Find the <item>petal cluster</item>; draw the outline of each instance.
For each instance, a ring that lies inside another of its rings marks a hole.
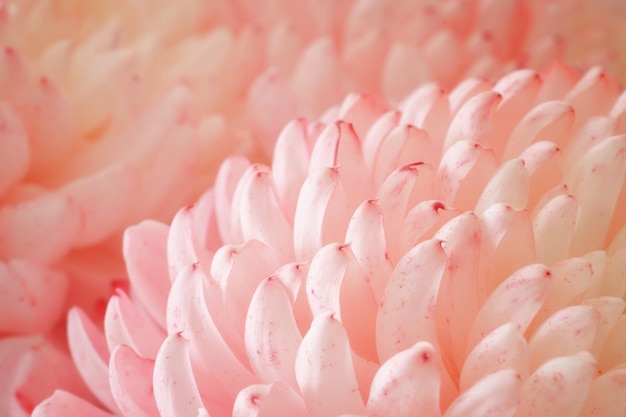
[[[0,351],[14,352],[25,365],[12,369],[13,353],[0,357],[0,381],[13,388],[0,404],[23,416],[55,387],[88,396],[75,370],[64,371],[68,362],[64,319],[69,306],[79,306],[88,318],[101,322],[109,296],[128,285],[120,249],[123,229],[147,217],[168,222],[177,209],[198,197],[214,180],[217,166],[227,154],[242,154],[254,161],[266,161],[285,122],[302,115],[315,119],[349,92],[360,91],[383,96],[395,106],[408,92],[427,80],[449,90],[465,77],[481,77],[492,81],[513,68],[526,67],[542,70],[557,58],[582,67],[600,63],[623,80],[626,65],[620,47],[624,39],[625,6],[616,0],[588,1],[457,0],[442,2],[423,1],[391,3],[384,0],[344,0],[333,2],[270,0],[255,2],[240,0],[123,1],[73,0],[9,0],[0,2],[0,291]],[[343,107],[362,106],[363,110],[351,110],[364,122],[387,109],[385,101],[369,97]],[[280,190],[282,210],[294,215],[298,187]],[[312,256],[315,236],[308,236],[293,249],[293,257]],[[282,228],[270,231],[283,249],[291,243],[280,236],[295,224],[290,220]],[[237,225],[233,231],[221,228],[234,239],[242,237]],[[333,231],[333,242],[344,239],[338,231]],[[274,210],[269,202],[264,212]]]
[[[85,416],[410,416],[620,416],[626,406],[625,307],[626,279],[626,95],[612,78],[596,67],[583,74],[559,64],[544,72],[517,70],[492,83],[471,77],[447,93],[435,84],[424,84],[393,109],[367,95],[351,95],[317,123],[298,119],[288,124],[278,138],[271,165],[252,163],[241,157],[226,159],[218,173],[215,185],[194,204],[179,211],[170,226],[148,220],[126,230],[124,252],[131,284],[129,293],[121,289],[108,303],[103,334],[79,308],[69,314],[69,338],[73,359],[100,406],[61,390],[36,408],[33,416],[60,416],[70,410]]]

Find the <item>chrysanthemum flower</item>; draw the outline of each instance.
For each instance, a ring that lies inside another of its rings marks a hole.
[[[624,38],[624,7],[618,1],[606,0],[591,5],[583,1],[427,1],[394,3],[368,0],[330,2],[278,0],[264,2],[185,0],[178,1],[18,0],[0,3],[0,195],[0,384],[10,387],[0,399],[0,408],[22,416],[55,387],[76,390],[77,375],[67,364],[63,319],[69,305],[77,305],[97,323],[102,317],[106,301],[115,288],[127,286],[120,250],[121,232],[126,226],[149,216],[166,222],[178,207],[191,201],[211,183],[219,160],[231,152],[253,154],[252,138],[271,151],[276,135],[287,120],[300,115],[315,117],[351,90],[384,95],[395,102],[423,81],[434,80],[447,89],[468,75],[492,78],[521,65],[541,69],[555,58],[583,66],[601,61],[614,74],[624,73],[624,62],[618,48]]]
[[[109,302],[102,332],[77,308],[69,315],[69,340],[74,361],[103,410],[61,390],[36,408],[33,416],[311,416],[622,416],[626,405],[626,317],[624,313],[626,285],[626,93],[602,70],[595,68],[582,75],[559,64],[541,75],[529,70],[514,71],[494,84],[470,78],[447,93],[433,83],[418,88],[394,110],[366,95],[352,95],[314,124],[300,119],[288,124],[278,138],[271,167],[232,157],[221,166],[215,186],[194,205],[180,210],[170,226],[148,220],[126,230],[124,252],[131,285],[129,294],[121,289]]]

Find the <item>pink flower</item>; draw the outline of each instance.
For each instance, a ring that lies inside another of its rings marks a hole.
[[[602,62],[611,74],[626,74],[621,46],[624,36],[624,9],[620,2],[605,0],[592,6],[581,0],[552,2],[506,0],[391,3],[379,0],[325,2],[280,0],[263,2],[190,0],[173,2],[165,0],[112,2],[72,0],[24,0],[0,2],[0,128],[0,337],[0,382],[11,390],[0,402],[0,409],[10,409],[12,415],[25,415],[55,387],[86,395],[76,371],[68,368],[64,318],[69,306],[77,306],[99,324],[109,296],[128,284],[120,251],[122,230],[147,217],[167,222],[179,207],[190,202],[212,183],[218,163],[228,154],[241,153],[256,161],[268,159],[258,153],[258,143],[270,154],[279,131],[289,119],[303,115],[314,119],[351,90],[384,96],[394,104],[423,81],[434,80],[447,89],[470,75],[493,79],[520,65],[541,70],[557,58],[583,67]],[[382,112],[387,105],[372,98],[367,106]]]
[[[604,71],[594,68],[583,75],[561,64],[540,75],[530,70],[514,71],[493,84],[473,77],[446,93],[434,84],[425,84],[406,98],[395,111],[366,95],[352,95],[314,124],[300,119],[287,125],[278,139],[271,165],[253,164],[238,156],[222,163],[215,186],[194,205],[180,210],[170,226],[148,220],[125,231],[124,252],[131,285],[129,294],[121,290],[109,300],[102,333],[79,308],[70,311],[68,335],[73,358],[83,378],[106,412],[74,395],[60,391],[37,407],[32,416],[261,416],[505,416],[620,416],[626,406],[626,322],[624,313],[626,285],[626,95]]]

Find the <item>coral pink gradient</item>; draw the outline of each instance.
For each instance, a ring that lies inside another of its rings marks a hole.
[[[413,416],[621,416],[626,405],[625,307],[626,279],[626,92],[605,72],[597,67],[583,73],[558,63],[542,73],[518,69],[493,83],[470,77],[448,92],[432,82],[422,85],[394,108],[368,95],[350,95],[316,123],[299,119],[287,124],[278,138],[270,166],[252,162],[237,156],[222,163],[214,186],[193,205],[180,210],[170,225],[147,220],[125,231],[124,253],[131,286],[109,299],[102,332],[81,309],[71,309],[67,330],[74,363],[97,400],[94,404],[61,390],[34,409],[33,417],[57,417],[71,412],[85,416]]]
[[[433,92],[422,92],[426,100],[437,100],[435,91],[459,91],[449,98],[452,115],[469,95],[516,68],[544,71],[558,60],[582,69],[601,64],[606,74],[626,81],[626,61],[622,46],[626,38],[626,9],[620,1],[466,0],[431,1],[343,0],[334,1],[244,0],[0,0],[0,387],[0,408],[13,417],[23,417],[56,389],[65,390],[64,399],[82,397],[114,409],[112,399],[103,400],[90,382],[86,386],[71,359],[67,340],[66,317],[71,307],[70,324],[93,322],[92,336],[103,331],[109,297],[121,292],[133,295],[121,250],[125,228],[147,218],[168,224],[179,208],[194,201],[213,184],[218,167],[227,155],[239,155],[254,163],[270,163],[276,140],[286,123],[301,116],[328,123],[338,117],[351,121],[362,137],[373,119],[400,103],[414,88],[434,80]],[[165,308],[168,289],[144,299],[146,314]],[[282,210],[291,217],[297,204],[297,188],[286,190]],[[565,74],[554,74],[555,93],[545,93],[546,100],[568,86]],[[306,165],[308,153],[289,148],[293,160]],[[420,126],[427,121],[427,113],[400,123]],[[292,399],[280,387],[263,394]],[[241,232],[220,225],[222,232],[239,240]],[[338,108],[324,113],[352,92],[359,92]],[[108,344],[96,349],[105,360],[109,356]],[[378,168],[372,174],[379,182],[387,171]],[[427,126],[439,135],[448,125]],[[310,243],[297,250],[312,256]],[[497,130],[509,125],[509,118],[496,123]],[[285,172],[292,172],[292,163],[283,158]],[[454,129],[462,136],[465,129],[460,121]],[[287,228],[273,230],[279,240]],[[75,415],[87,406],[76,403]],[[334,232],[333,239],[340,243],[344,237]],[[231,187],[235,179],[215,187]]]

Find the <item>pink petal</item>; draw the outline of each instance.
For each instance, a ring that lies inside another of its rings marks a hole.
[[[626,168],[626,136],[616,136],[601,143],[593,148],[574,166],[566,176],[564,181],[578,201],[580,208],[577,219],[576,231],[573,239],[571,253],[575,255],[581,255],[595,248],[603,247],[608,227],[611,221],[618,195],[624,182],[624,172]]]
[[[552,285],[548,296],[537,315],[529,327],[529,333],[534,332],[538,326],[544,322],[554,313],[573,304],[579,304],[583,299],[583,295],[591,280],[593,268],[590,262],[582,258],[569,258],[555,264],[551,267],[552,277]]]
[[[363,135],[359,135],[362,140],[362,145],[363,157],[366,165],[370,172],[373,170],[374,163],[378,155],[378,152],[383,142],[391,131],[398,126],[401,115],[401,113],[397,111],[390,111],[376,120],[368,131]]]
[[[3,158],[3,162],[0,168],[0,195],[1,195],[25,176],[28,170],[31,157],[29,143],[25,127],[19,117],[5,104],[0,104],[0,125],[2,128],[0,131],[0,155],[11,155],[11,158]]]
[[[565,103],[560,101],[549,101],[537,105],[530,110],[517,125],[506,142],[503,159],[506,160],[520,155],[521,152],[533,143],[544,141],[554,141],[560,138],[567,138],[574,119],[574,111],[572,107]]]
[[[467,210],[474,207],[478,196],[493,175],[496,170],[496,162],[493,154],[478,144],[468,142],[463,140],[455,143],[447,149],[441,160],[437,173],[435,189],[440,191],[436,198],[456,208]]]
[[[535,249],[532,226],[527,210],[523,209],[517,210],[503,204],[496,204],[489,207],[480,217],[482,240],[479,275],[484,280],[479,288],[479,302],[483,302],[490,293],[516,270],[534,262],[535,258]]]
[[[477,13],[476,32],[489,33],[494,45],[494,53],[499,56],[505,56],[518,49],[524,40],[523,35],[523,27],[528,24],[529,17],[524,4],[521,4],[514,0],[484,0],[479,3]]]
[[[210,265],[214,254],[223,244],[220,238],[215,205],[215,193],[213,188],[202,195],[194,206],[192,213],[192,241],[195,253],[199,261],[204,265]]]
[[[169,277],[166,251],[169,228],[163,224],[149,220],[127,228],[124,235],[123,250],[126,267],[132,288],[133,295],[156,323],[165,328],[166,306],[169,289],[171,285]]]
[[[522,391],[521,402],[514,416],[519,417],[525,416],[540,417],[565,416],[570,415],[575,416],[579,414],[589,391],[595,372],[595,361],[589,352],[581,352],[573,355],[557,358],[547,362],[536,371],[525,381]]]
[[[320,417],[338,415],[344,413],[353,413],[360,414],[364,413],[364,405],[355,375],[351,357],[350,347],[347,335],[340,322],[335,319],[332,313],[324,313],[315,317],[308,333],[304,337],[296,358],[296,378],[300,387],[304,400],[311,417]]]
[[[242,364],[224,339],[208,310],[205,294],[205,278],[201,268],[195,265],[183,270],[173,285],[168,301],[168,331],[171,340],[173,334],[185,333],[186,338],[185,343],[185,350],[190,357],[195,371],[198,376],[197,389],[208,399],[218,404],[233,401],[236,393],[243,387],[256,381],[249,370]]]
[[[64,256],[72,247],[80,232],[81,222],[80,207],[69,197],[56,193],[54,194],[44,194],[32,200],[23,202],[13,205],[4,205],[0,210],[0,255],[3,259],[20,258],[25,258],[46,263],[54,262]]]
[[[309,261],[326,242],[343,240],[345,233],[345,227],[351,215],[346,198],[340,183],[340,171],[336,168],[328,168],[309,175],[302,187],[296,208],[293,234],[294,238],[295,256],[297,261]]]
[[[29,136],[32,145],[32,163],[37,171],[41,169],[50,168],[62,161],[74,144],[75,134],[74,116],[68,98],[54,80],[42,76],[36,86],[34,102],[32,106],[38,110],[33,112],[28,124]]]
[[[504,369],[488,375],[476,383],[455,400],[445,413],[443,417],[481,417],[485,416],[502,417],[511,416],[517,407],[520,396],[521,386],[521,378],[514,369]]]
[[[56,391],[52,396],[37,406],[31,415],[34,417],[62,417],[71,416],[94,417],[115,417],[115,414],[105,412],[86,401],[70,393],[63,391]]]
[[[622,348],[626,343],[626,314],[622,314],[622,315],[607,336],[604,348],[598,359],[598,372],[605,373],[611,369],[617,368],[624,363],[626,363],[626,350]]]
[[[166,338],[157,356],[154,367],[153,382],[156,405],[160,414],[173,417],[185,417],[196,415],[203,406],[202,400],[191,367],[189,352],[189,342],[180,334],[172,334]]]
[[[462,214],[448,222],[436,233],[435,238],[441,240],[448,260],[435,300],[437,307],[435,317],[438,338],[441,342],[441,350],[446,360],[446,364],[454,375],[458,376],[463,359],[467,351],[466,345],[472,321],[479,309],[479,295],[484,292],[485,283],[476,278],[479,266],[479,257],[481,245],[481,237],[480,224],[476,216],[472,212]]]
[[[379,361],[384,362],[397,353],[408,349],[420,340],[427,341],[436,346],[437,342],[434,313],[439,283],[447,263],[447,258],[440,241],[434,240],[428,240],[419,244],[409,251],[398,263],[391,277],[379,309],[376,326],[376,338]]]
[[[312,151],[309,168],[309,175],[319,170],[332,167],[338,167],[346,184],[351,184],[344,189],[348,200],[354,208],[366,198],[372,194],[370,177],[363,174],[367,171],[359,138],[351,125],[340,121],[328,125],[321,133],[316,142]]]
[[[482,378],[495,372],[505,369],[513,369],[519,374],[521,379],[525,380],[530,372],[530,366],[529,349],[526,341],[514,323],[506,323],[493,331],[481,340],[469,354],[466,359],[460,375],[459,386],[461,392],[467,391]]]
[[[433,146],[426,132],[409,125],[398,127],[392,130],[385,138],[378,150],[372,170],[374,179],[374,184],[379,185],[396,169],[405,165],[417,162],[430,162],[434,160],[434,153]],[[428,192],[423,198],[427,198],[431,191],[429,189]]]
[[[533,108],[542,83],[541,77],[534,71],[526,69],[522,69],[510,73],[499,80],[492,90],[502,95],[502,100],[498,105],[493,120],[493,138],[509,138],[510,135],[514,128],[527,113],[529,108]],[[506,144],[506,140],[496,140],[489,144],[499,158],[503,155],[503,151]]]
[[[592,383],[585,403],[579,415],[582,417],[605,416],[617,416],[625,410],[626,406],[626,369],[616,369],[598,377]]]
[[[250,123],[256,133],[266,154],[271,155],[276,138],[285,124],[302,114],[302,107],[301,102],[290,83],[274,69],[270,68],[258,77],[249,89],[247,100],[246,113],[250,115]]]
[[[451,122],[445,139],[444,148],[447,151],[451,146],[460,141],[465,141],[478,143],[484,146],[489,146],[491,141],[492,119],[496,108],[503,97],[498,93],[490,90],[489,92],[479,93],[467,101],[458,111]]]
[[[325,312],[335,313],[337,319],[341,321],[348,335],[351,347],[355,353],[368,360],[375,361],[376,357],[374,335],[373,331],[377,308],[371,289],[349,246],[336,244],[329,244],[320,250],[312,260],[306,282],[307,297],[311,311],[314,317]]]
[[[257,375],[265,382],[281,382],[288,386],[298,389],[294,372],[295,366],[296,354],[302,340],[293,314],[293,305],[286,287],[277,278],[269,277],[262,282],[257,289],[250,304],[245,329],[245,340],[246,350],[252,367]]]
[[[7,263],[0,262],[0,291],[2,301],[0,305],[0,332],[4,334],[45,333],[52,329],[64,313],[68,287],[68,279],[66,275],[56,270],[47,268],[37,263],[25,260],[12,260]]]
[[[425,122],[429,114],[433,111],[435,106],[443,104],[446,100],[445,92],[440,86],[435,83],[426,83],[419,87],[405,99],[401,107],[402,113],[399,124],[401,126],[408,125],[412,125],[418,128],[425,130]]]
[[[136,353],[133,349],[127,346],[121,345],[112,350],[109,366],[109,370],[111,389],[114,400],[125,417],[149,417],[158,414],[154,396],[152,377],[154,366],[154,360],[143,358]]]
[[[234,219],[233,213],[239,213],[233,210],[233,200],[237,185],[250,164],[244,157],[232,157],[225,160],[220,167],[215,182],[215,201],[217,221],[220,236],[224,243],[234,243],[242,241],[240,226],[238,218]]]
[[[375,95],[365,93],[357,94],[352,93],[348,95],[341,105],[338,114],[338,119],[346,121],[352,125],[358,137],[364,138],[371,126],[382,116],[390,110],[388,104],[382,99]]]
[[[505,204],[515,209],[522,209],[526,207],[529,193],[529,174],[525,167],[524,162],[520,159],[513,159],[503,163],[484,189],[475,207],[475,211],[480,214],[490,206],[497,203]]]
[[[534,144],[525,149],[518,157],[523,160],[526,168],[530,175],[530,189],[527,207],[534,208],[534,213],[544,205],[538,203],[543,199],[544,203],[549,197],[553,197],[558,193],[554,193],[555,185],[559,183],[562,179],[563,174],[561,168],[561,151],[553,142],[543,141]],[[568,194],[565,190],[559,194]]]
[[[390,242],[398,245],[399,256],[405,253],[421,241],[431,238],[438,230],[455,217],[459,215],[459,211],[447,206],[440,201],[436,200],[426,200],[418,203],[403,217],[399,220],[404,220],[398,233],[399,237],[391,237]],[[429,166],[420,166],[420,171],[425,173],[422,178],[431,176],[431,171]],[[417,183],[414,191],[418,191],[421,185]]]
[[[562,100],[565,95],[569,93],[580,78],[580,73],[573,68],[571,68],[561,62],[553,63],[542,75],[544,81],[539,95],[537,101],[542,102],[553,100]]]
[[[161,343],[165,336],[165,332],[160,328],[142,311],[137,308],[123,291],[119,291],[116,295],[110,298],[104,318],[104,327],[107,344],[110,352],[118,345],[126,345],[136,351],[139,356],[152,359],[155,358]]]
[[[539,212],[535,217],[533,221],[537,257],[537,261],[546,264],[550,265],[560,260],[567,258],[575,231],[576,219],[578,211],[578,203],[575,197],[568,195],[560,195],[549,201]]]
[[[597,116],[586,121],[576,132],[569,140],[566,144],[560,145],[564,148],[562,160],[564,166],[572,166],[586,154],[590,149],[609,138],[615,135],[616,124],[616,120],[609,117]]]
[[[374,200],[369,200],[360,205],[354,214],[348,226],[345,241],[349,243],[355,257],[365,275],[366,280],[376,303],[380,302],[393,268],[387,253],[383,217],[380,206]]]
[[[564,100],[571,104],[576,113],[576,119],[582,121],[589,119],[593,116],[606,114],[610,111],[610,107],[619,94],[619,88],[616,82],[609,77],[600,67],[595,67],[588,70],[567,95]]]
[[[516,324],[520,332],[524,332],[547,298],[551,287],[551,273],[546,267],[539,265],[530,265],[520,269],[513,274],[494,290],[482,306],[475,318],[469,332],[469,339],[468,348],[473,348],[479,341],[496,328],[507,322]]]
[[[169,275],[170,281],[175,281],[180,272],[190,266],[198,262],[198,258],[194,246],[193,229],[194,231],[193,216],[194,206],[189,206],[181,208],[177,213],[172,221],[167,238],[166,251],[167,255],[166,258],[168,265]]]
[[[293,248],[291,228],[289,223],[280,210],[273,191],[273,186],[270,173],[268,168],[260,165],[252,165],[244,175],[239,186],[242,187],[238,209],[240,213],[241,228],[244,241],[254,239],[259,241],[276,251],[281,260],[285,262],[293,257]]]
[[[310,113],[305,116],[317,116],[334,103],[340,101],[343,94],[340,63],[337,49],[332,39],[328,37],[321,37],[312,42],[304,51],[295,67],[292,82],[293,89],[301,100],[307,103],[307,108]]]
[[[267,277],[273,274],[281,264],[275,257],[275,251],[258,241],[250,240],[245,244],[238,247],[230,246],[224,246],[216,253],[211,268],[211,275],[220,286],[222,295],[222,302],[229,321],[228,326],[242,337],[244,333],[244,326],[247,310],[254,293],[259,284]],[[221,332],[225,331],[218,322]]]
[[[77,308],[72,308],[68,314],[68,338],[71,355],[74,362],[85,383],[98,399],[110,410],[117,411],[116,404],[112,396],[108,376],[108,372],[109,353],[104,336],[101,332],[86,315],[83,311]]]
[[[622,279],[626,274],[626,252],[625,248],[621,250],[608,250],[608,255],[606,271],[604,277],[600,294],[613,297],[624,298],[626,295],[626,280]]]
[[[600,326],[601,316],[597,310],[589,306],[575,305],[558,311],[545,321],[534,333],[529,342],[529,347],[531,355],[531,370],[535,370],[542,364],[554,358],[571,355],[581,351],[589,351],[593,344]]]
[[[384,63],[382,75],[382,91],[384,96],[394,100],[400,100],[410,91],[422,83],[432,78],[431,74],[426,61],[421,51],[413,45],[397,42],[392,45],[388,53]]]
[[[439,405],[439,388],[440,381],[439,366],[433,346],[426,342],[418,342],[413,346],[394,355],[381,366],[373,380],[366,408],[368,414],[375,415],[401,417],[413,416],[418,409],[419,415],[425,417],[433,416],[437,417],[441,416]]]
[[[463,46],[460,39],[452,31],[444,29],[434,33],[423,47],[424,56],[433,75],[437,82],[444,86],[454,85],[457,81],[463,54]]]
[[[459,82],[449,94],[448,96],[448,100],[450,104],[450,110],[453,115],[457,113],[462,106],[471,98],[481,93],[491,90],[492,86],[490,83],[480,78],[467,78]]]
[[[259,385],[252,385],[242,390],[238,395],[232,413],[232,417],[308,417],[309,414],[302,398],[290,387],[279,383]]]
[[[307,168],[309,160],[309,155],[310,139],[307,135],[306,128],[306,121],[303,119],[299,119],[286,125],[277,140],[274,150],[274,156],[272,162],[271,172],[272,178],[275,188],[276,197],[286,218],[289,222],[293,222],[299,192],[307,176]]]
[[[82,381],[65,347],[58,346],[58,341],[53,338],[45,338],[40,335],[17,337],[3,337],[0,343],[0,381],[2,381],[2,390],[0,390],[0,409],[9,416],[27,416],[40,403],[56,390],[66,390],[91,401],[96,401]]]
[[[385,235],[384,238],[386,244],[389,257],[394,264],[406,252],[400,245],[397,236],[401,235],[406,228],[402,227],[407,215],[407,210],[414,205],[413,200],[418,200],[419,186],[423,177],[428,177],[432,172],[432,167],[427,167],[422,164],[412,164],[403,167],[391,173],[379,188],[377,198],[382,214]],[[414,245],[420,237],[409,231],[406,237],[412,237],[411,242],[407,246],[407,250]]]
[[[601,320],[600,321],[599,326],[593,345],[589,350],[597,359],[600,356],[605,347],[605,343],[609,333],[618,322],[624,310],[626,303],[623,299],[616,297],[597,297],[585,300],[584,304],[592,307],[600,313]]]

